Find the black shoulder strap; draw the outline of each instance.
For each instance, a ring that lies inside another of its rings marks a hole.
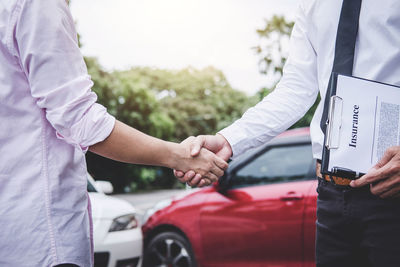
[[[332,73],[337,73],[345,75],[352,75],[353,69],[355,47],[358,30],[361,5],[362,0],[343,0],[341,12],[338,27],[335,48],[335,53]],[[320,125],[323,132],[326,133],[326,125],[328,114],[330,96],[329,95],[329,88],[333,76],[331,74],[330,80],[328,84],[328,88],[324,102],[324,110],[322,116]]]

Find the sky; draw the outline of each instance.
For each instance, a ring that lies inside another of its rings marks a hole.
[[[256,33],[256,29],[265,26],[264,20],[275,14],[284,16],[290,20],[294,20],[298,0],[71,0],[71,12],[77,23],[77,30],[81,34],[83,46],[82,51],[85,56],[95,56],[107,70],[122,69],[138,66],[148,66],[157,68],[178,69],[190,66],[198,68],[206,67],[211,65],[223,71],[232,87],[244,91],[250,96],[271,82],[263,75],[259,74],[258,67],[258,57],[251,48],[259,44],[259,39]]]

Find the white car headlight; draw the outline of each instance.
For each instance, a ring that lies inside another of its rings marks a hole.
[[[129,214],[119,217],[115,218],[112,223],[110,227],[109,232],[121,231],[125,230],[129,230],[137,227],[138,225],[137,219],[136,218],[134,214]]]

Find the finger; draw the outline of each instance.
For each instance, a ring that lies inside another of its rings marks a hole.
[[[224,172],[224,170],[220,169],[217,165],[213,165],[211,169],[211,171],[215,176],[219,178],[219,177],[223,176]]]
[[[206,185],[206,183],[204,179],[202,179],[199,184],[198,187],[202,187]]]
[[[382,158],[376,163],[374,167],[378,169],[379,168],[381,168],[389,162],[393,157],[396,153],[395,148],[391,147],[393,148],[388,148],[385,152]]]
[[[349,184],[353,187],[361,187],[378,181],[386,178],[390,176],[393,172],[393,168],[391,163],[389,162],[381,168],[378,169],[374,167],[366,174],[360,178],[356,180],[354,180]]]
[[[360,178],[357,179],[350,182],[350,186],[353,187],[361,187],[371,183],[374,178],[374,176],[376,173],[376,169],[371,169],[368,173],[364,175]]]
[[[204,145],[206,141],[206,140],[205,136],[204,136],[200,135],[202,136],[197,136],[191,144],[191,156],[197,156],[200,152],[201,149]]]
[[[183,177],[179,178],[177,178],[180,182],[185,183],[188,181],[189,181],[195,176],[195,172],[193,171],[187,171],[189,172],[185,173]]]
[[[398,186],[396,187],[391,189],[384,193],[379,196],[382,198],[392,198],[397,197],[398,193],[399,195],[400,190],[400,186]]]
[[[367,174],[363,176],[359,179],[353,181],[349,184],[353,187],[359,187],[376,182],[377,181],[384,179],[390,176],[395,172],[398,171],[398,168],[394,166],[394,162],[392,162],[393,156],[396,155],[397,151],[394,147],[387,149],[384,155],[381,159]]]
[[[372,194],[377,195],[379,196],[393,188],[395,185],[395,179],[393,178],[388,178],[386,179],[381,181],[375,184],[371,184],[370,186],[370,190]]]
[[[182,177],[183,182],[187,182],[193,179],[193,178],[196,174],[193,170],[189,170],[191,171],[186,172],[183,178]]]
[[[199,187],[202,187],[210,185],[212,183],[208,178],[204,177],[203,177],[200,182],[199,185]]]
[[[225,170],[228,168],[228,163],[221,158],[217,156],[214,161],[214,162],[220,169]]]
[[[183,177],[185,173],[181,171],[174,170],[174,176],[179,179],[180,178],[182,178]]]
[[[218,176],[217,176],[211,172],[207,173],[203,178],[208,178],[206,179],[210,180],[211,183],[218,181]]]
[[[194,187],[198,186],[200,181],[201,181],[202,177],[200,174],[196,174],[193,179],[188,182],[188,185],[192,187]]]

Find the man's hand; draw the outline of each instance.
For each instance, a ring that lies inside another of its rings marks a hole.
[[[400,198],[400,146],[396,146],[388,149],[387,150],[382,158],[367,174],[356,180],[352,181],[350,185],[353,187],[360,187],[365,185],[370,184],[370,189],[372,194],[376,195],[382,198]]]
[[[214,135],[202,135],[195,137],[191,144],[191,148],[192,148],[191,152],[192,156],[197,156],[199,153],[201,148],[205,148],[209,150],[214,153],[221,158],[226,161],[232,156],[232,149],[230,145],[226,139],[222,135],[218,134]]]
[[[205,148],[214,153],[222,159],[226,161],[232,156],[232,150],[230,145],[226,139],[222,135],[219,134],[215,135],[201,135],[197,137],[190,137],[182,142],[185,143],[190,142],[191,151],[191,155],[194,157],[198,156],[201,150],[201,148]],[[181,171],[174,171],[175,176],[181,181],[185,181],[191,186],[198,186],[200,187],[208,185],[213,182],[206,178],[208,177],[204,177],[197,173],[197,174],[193,171],[189,171],[185,173]]]

